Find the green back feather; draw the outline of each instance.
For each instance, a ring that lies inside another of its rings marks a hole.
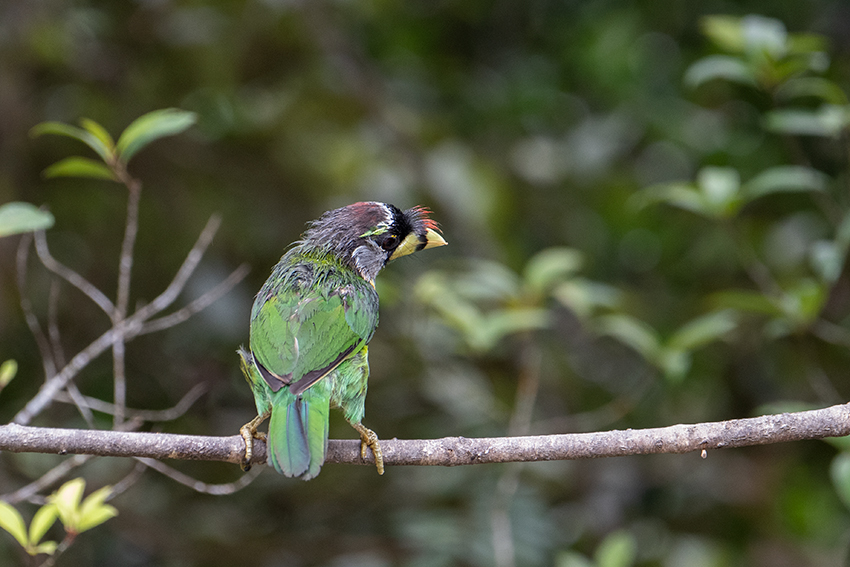
[[[250,346],[255,360],[280,380],[284,386],[274,392],[255,368],[249,377],[258,407],[270,398],[272,413],[269,428],[269,460],[278,472],[307,480],[318,474],[325,457],[328,434],[328,416],[334,379],[346,379],[351,358],[359,356],[378,324],[378,297],[373,287],[355,272],[329,256],[296,248],[287,253],[275,268],[256,298],[252,312]],[[299,395],[292,394],[288,385],[295,385]]]

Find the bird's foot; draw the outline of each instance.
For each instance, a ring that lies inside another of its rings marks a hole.
[[[378,474],[383,476],[384,470],[384,466],[383,457],[378,437],[376,433],[359,423],[351,425],[359,432],[361,439],[361,458],[366,461],[367,451],[367,447],[372,449]]]
[[[266,434],[262,432],[257,431],[258,426],[269,417],[270,413],[266,412],[257,416],[252,420],[240,428],[240,433],[245,443],[245,454],[242,462],[240,466],[245,473],[251,469],[251,461],[253,457],[253,439],[257,439],[266,442]]]

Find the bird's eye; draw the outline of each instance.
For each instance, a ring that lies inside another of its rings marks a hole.
[[[383,241],[380,244],[382,248],[386,251],[390,251],[396,247],[398,243],[398,237],[392,234],[385,237]]]

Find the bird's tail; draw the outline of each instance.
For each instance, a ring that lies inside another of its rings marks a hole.
[[[278,472],[290,477],[297,477],[308,480],[317,476],[325,459],[327,447],[331,382],[327,380],[322,380],[298,396],[289,393],[288,388],[283,388],[273,395],[272,412],[268,436],[269,461]]]

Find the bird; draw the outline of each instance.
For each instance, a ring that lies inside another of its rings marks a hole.
[[[249,348],[238,348],[242,372],[252,389],[258,415],[239,430],[246,447],[242,469],[250,468],[254,438],[267,441],[267,460],[279,473],[308,481],[318,475],[326,457],[330,408],[339,408],[361,439],[361,459],[367,460],[367,448],[372,450],[378,474],[385,472],[378,435],[362,425],[369,372],[368,347],[379,321],[379,299],[375,286],[376,275],[392,260],[422,250],[447,245],[428,209],[418,206],[403,211],[392,204],[371,201],[360,202],[328,211],[309,224],[301,239],[289,247],[256,295],[251,312]],[[256,430],[269,417],[268,436]]]

